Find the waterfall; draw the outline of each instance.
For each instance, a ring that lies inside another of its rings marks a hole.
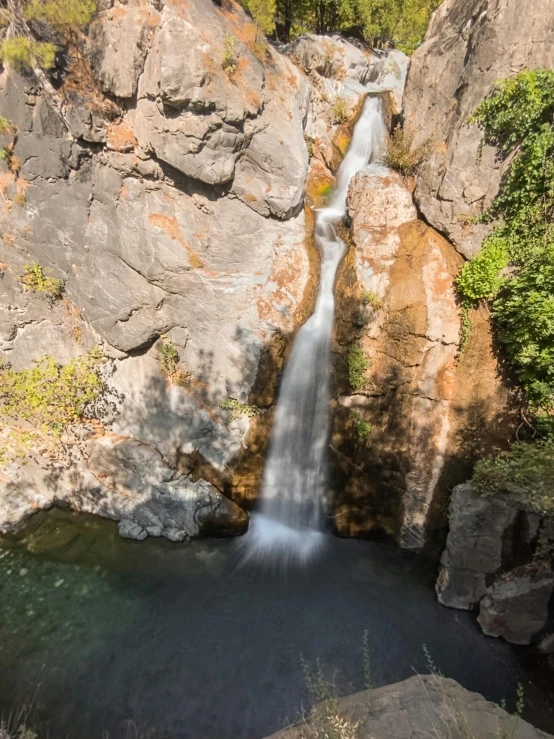
[[[306,557],[321,545],[328,496],[328,446],[330,430],[330,358],[334,311],[334,284],[338,266],[346,251],[346,246],[336,231],[336,225],[345,217],[348,188],[353,176],[376,157],[382,143],[385,131],[382,114],[382,105],[380,97],[368,97],[354,131],[350,147],[338,170],[334,195],[329,206],[317,211],[315,237],[321,256],[321,272],[319,290],[314,312],[298,332],[282,379],[263,480],[259,515],[253,517],[249,539],[249,552],[262,553],[272,551]]]

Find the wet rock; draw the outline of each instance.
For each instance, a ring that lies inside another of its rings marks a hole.
[[[549,604],[554,593],[554,573],[550,570],[535,572],[510,573],[492,584],[479,604],[479,615],[478,620],[485,634],[496,637],[501,636],[511,643],[526,645],[531,643],[533,637],[554,621],[549,610]]]
[[[479,496],[472,487],[472,483],[456,486],[452,494],[449,511],[450,527],[445,550],[441,559],[441,568],[436,587],[439,602],[449,607],[479,610],[479,621],[485,633],[494,636],[501,636],[515,644],[527,644],[538,641],[540,633],[554,630],[554,620],[549,607],[554,591],[554,576],[548,561],[548,553],[552,540],[553,517],[540,515],[524,510],[509,495]]]
[[[467,121],[479,104],[492,90],[497,82],[513,75],[525,68],[552,68],[554,64],[554,21],[549,0],[537,0],[522,14],[519,0],[501,0],[493,6],[481,0],[445,0],[434,14],[423,43],[412,56],[405,97],[405,115],[407,123],[415,127],[417,134],[415,144],[430,138],[433,145],[433,153],[418,175],[416,199],[426,219],[453,242],[464,256],[469,257],[479,249],[488,227],[471,222],[493,202],[507,164],[499,160],[493,147],[480,148],[482,135],[477,127],[468,125]]]

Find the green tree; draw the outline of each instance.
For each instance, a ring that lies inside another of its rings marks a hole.
[[[0,42],[0,60],[5,64],[9,64],[20,70],[25,68],[46,69],[53,67],[57,50],[55,44],[37,39],[33,32],[32,23],[37,21],[48,25],[63,35],[67,35],[76,29],[87,25],[96,9],[96,0],[7,0],[7,7],[0,7],[0,28],[4,29]]]
[[[270,35],[275,31],[276,0],[243,0],[243,4],[252,17],[254,21],[266,35]]]

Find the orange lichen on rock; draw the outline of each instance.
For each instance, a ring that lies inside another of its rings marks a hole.
[[[107,138],[107,144],[108,148],[120,152],[125,152],[132,151],[138,144],[132,128],[127,122],[123,121],[122,122],[111,124],[108,129]]]

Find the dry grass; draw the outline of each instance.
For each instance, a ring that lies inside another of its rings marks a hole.
[[[421,165],[428,157],[430,153],[430,143],[426,141],[416,146],[414,145],[415,137],[415,132],[410,128],[397,125],[388,138],[386,151],[384,157],[384,163],[389,167],[406,177],[414,176]]]

